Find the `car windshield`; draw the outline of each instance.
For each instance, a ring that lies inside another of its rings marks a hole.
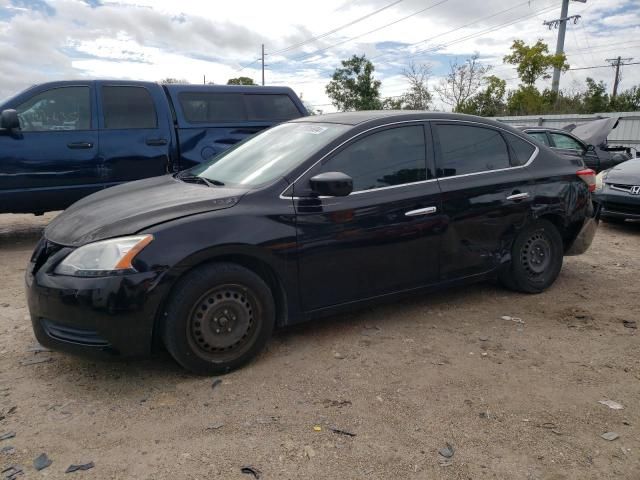
[[[295,122],[281,124],[265,131],[223,152],[208,162],[192,168],[189,173],[213,182],[226,185],[238,185],[254,187],[268,183],[283,175],[307,159],[311,155],[352,127],[340,124]]]

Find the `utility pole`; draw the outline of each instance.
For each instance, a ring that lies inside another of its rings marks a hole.
[[[562,0],[561,15],[559,19],[549,21],[545,21],[542,23],[550,28],[548,29],[558,28],[558,32],[556,50],[556,55],[564,53],[564,44],[567,22],[572,19],[575,25],[580,17],[579,15],[568,16],[569,0]],[[552,83],[552,91],[556,93],[559,91],[560,72],[560,68],[554,68]],[[586,0],[574,0],[582,3],[586,3]]]
[[[624,61],[628,62],[634,59],[632,58],[621,58],[621,55],[616,58],[612,59],[607,59],[605,60],[615,67],[615,75],[612,94],[611,99],[615,99],[617,95],[618,86],[620,81],[620,67],[625,65]]]
[[[262,86],[266,85],[265,84],[265,55],[264,44],[262,44],[261,53],[262,73]]]

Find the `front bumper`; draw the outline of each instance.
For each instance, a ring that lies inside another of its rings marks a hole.
[[[640,195],[632,195],[628,192],[618,191],[608,186],[605,189],[597,193],[595,198],[602,206],[602,211],[601,215],[603,218],[640,220]]]
[[[33,257],[26,272],[26,293],[33,329],[36,337],[41,344],[53,349],[66,351],[71,353],[92,354],[99,356],[141,356],[151,352],[154,321],[163,297],[159,286],[160,272],[148,272],[106,277],[84,278],[52,274],[55,264],[69,252],[62,249],[43,262]]]

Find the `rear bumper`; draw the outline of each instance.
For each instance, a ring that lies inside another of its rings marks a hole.
[[[565,254],[567,256],[579,255],[585,253],[591,245],[596,233],[601,213],[601,209],[600,205],[594,202],[591,214],[584,222],[573,242]]]

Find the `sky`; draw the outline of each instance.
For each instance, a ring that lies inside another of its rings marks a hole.
[[[318,2],[295,0],[253,1],[173,0],[0,0],[0,100],[33,84],[60,79],[115,78],[158,81],[168,77],[184,79],[192,83],[226,83],[229,78],[246,75],[261,83],[260,54],[262,43],[266,51],[265,84],[291,86],[314,110],[335,111],[324,91],[335,69],[349,56],[365,54],[375,64],[374,76],[382,82],[382,97],[401,95],[408,88],[402,73],[411,62],[431,66],[430,85],[437,85],[448,71],[451,62],[460,62],[477,52],[482,63],[492,66],[492,73],[506,80],[510,89],[519,85],[515,69],[501,61],[515,38],[530,43],[542,38],[555,52],[557,30],[543,26],[543,21],[559,18],[561,0],[329,0]],[[561,76],[561,88],[573,91],[581,89],[587,76],[604,81],[611,90],[614,68],[584,68],[607,65],[606,59],[622,55],[640,63],[640,0],[588,0],[570,2],[568,15],[580,15],[578,22],[567,26],[565,49],[572,69]],[[640,64],[623,67],[621,90],[640,83]],[[449,109],[435,97],[435,108]],[[550,79],[540,82],[541,89],[550,85]]]

